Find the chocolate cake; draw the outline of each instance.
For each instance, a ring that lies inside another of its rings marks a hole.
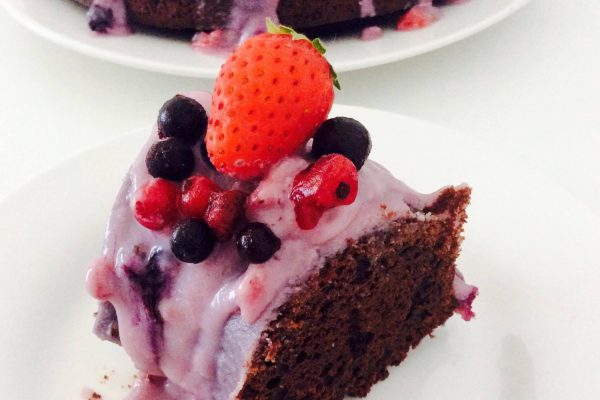
[[[94,329],[99,337],[121,345],[141,372],[129,400],[342,399],[345,395],[365,396],[373,384],[387,377],[388,367],[399,364],[414,346],[457,311],[467,320],[473,316],[471,306],[478,289],[465,283],[456,266],[470,194],[469,186],[447,187],[426,195],[414,191],[369,158],[371,139],[367,128],[350,117],[327,118],[333,99],[334,77],[318,43],[283,32],[256,36],[241,45],[224,63],[212,96],[206,92],[177,95],[163,105],[149,140],[129,170],[112,211],[101,256],[87,274],[87,290],[101,302]]]
[[[457,307],[458,301],[454,295],[455,260],[458,255],[462,225],[466,218],[465,209],[468,203],[470,190],[465,187],[458,190],[448,188],[425,212],[435,209],[435,215],[446,213],[453,216],[444,220],[420,221],[414,218],[399,219],[380,230],[351,241],[346,248],[326,260],[321,268],[308,279],[305,285],[277,310],[277,317],[262,334],[260,343],[252,357],[245,382],[237,398],[242,399],[342,399],[345,395],[361,397],[367,395],[372,385],[388,376],[388,366],[397,365],[407,356],[408,351],[449,318]],[[265,388],[272,389],[265,394]]]
[[[397,14],[406,10],[415,4],[417,0],[332,0],[325,3],[318,1],[280,0],[257,0],[253,1],[231,0],[124,0],[127,8],[129,17],[132,22],[159,28],[179,30],[211,31],[217,29],[226,29],[233,19],[237,18],[234,14],[244,12],[251,14],[258,12],[264,14],[262,24],[266,16],[278,19],[282,24],[304,30],[310,28],[325,27],[329,25],[358,20],[362,18]],[[89,7],[93,4],[95,0],[75,0],[80,4]],[[98,0],[95,4],[111,3],[106,0]]]

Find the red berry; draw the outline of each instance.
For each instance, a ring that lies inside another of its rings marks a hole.
[[[296,216],[296,220],[299,227],[304,230],[309,230],[314,228],[318,223],[321,217],[325,210],[324,208],[320,207],[313,203],[307,202],[300,202],[295,205],[294,209]]]
[[[177,205],[178,188],[174,183],[161,178],[156,178],[151,180],[136,192],[133,203],[134,215],[137,221],[142,225],[151,230],[160,230],[172,224],[176,219],[178,215],[176,203]]]
[[[207,223],[213,230],[217,238],[221,241],[226,241],[231,238],[235,225],[243,213],[246,196],[244,192],[237,190],[230,190],[223,192],[213,192],[210,196],[209,204],[205,214],[204,218]]]
[[[222,191],[218,185],[208,178],[203,176],[194,176],[184,181],[179,201],[179,206],[182,214],[188,217],[199,218],[203,218],[209,203],[210,195],[214,192]]]
[[[352,204],[356,198],[358,189],[358,174],[354,163],[347,158],[339,154],[329,154],[322,157],[295,177],[293,187],[289,197],[295,204],[296,219],[299,226],[303,229],[311,229],[315,227],[324,211],[333,207]]]
[[[435,7],[430,4],[424,3],[425,4],[420,4],[413,7],[398,20],[396,30],[412,30],[422,28],[427,26],[438,20],[440,17],[440,11]]]
[[[206,142],[208,153],[212,162],[219,171],[239,179],[248,180],[262,177],[271,165],[302,147],[326,118],[333,103],[333,83],[330,65],[309,40],[295,39],[289,34],[274,34],[266,33],[254,37],[243,43],[226,61],[215,84]]]

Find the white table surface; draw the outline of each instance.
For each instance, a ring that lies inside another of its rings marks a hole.
[[[550,177],[600,216],[600,17],[600,2],[589,0],[566,3],[558,0],[533,0],[530,4],[509,19],[471,38],[437,51],[411,59],[384,66],[341,75],[343,90],[337,94],[337,103],[365,106],[397,112],[424,119],[455,129],[503,150]],[[161,104],[176,92],[211,88],[213,82],[144,72],[88,58],[50,43],[21,27],[0,8],[0,199],[43,171],[74,155],[153,121]]]

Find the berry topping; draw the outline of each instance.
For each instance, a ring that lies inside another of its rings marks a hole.
[[[262,177],[270,166],[282,158],[295,152],[303,146],[325,119],[332,105],[334,84],[330,65],[320,52],[320,42],[311,42],[303,37],[285,29],[281,34],[266,33],[255,36],[243,43],[225,62],[215,84],[206,142],[209,156],[216,168],[221,172],[243,180],[250,180]]]
[[[330,154],[322,157],[295,177],[292,190],[289,197],[295,204],[296,221],[301,229],[311,229],[315,227],[324,211],[334,207],[353,203],[357,195],[358,189],[358,176],[356,167],[349,159],[339,154]]]
[[[344,156],[352,161],[359,171],[370,154],[371,148],[371,141],[370,136],[366,128],[359,122],[351,118],[343,117],[337,117],[325,121],[319,128],[314,136],[311,153],[316,159],[324,155],[336,153]]]
[[[214,192],[221,191],[221,188],[215,183],[208,178],[203,176],[193,176],[184,181],[179,202],[179,206],[182,213],[185,217],[203,218],[209,204],[210,195]]]
[[[100,33],[107,33],[109,29],[113,28],[115,22],[114,18],[113,9],[97,5],[92,5],[87,12],[88,24],[91,30]]]
[[[208,118],[205,110],[202,105],[193,99],[181,95],[177,95],[166,102],[160,109],[158,117],[158,129],[160,138],[175,137],[180,139],[190,144],[196,143],[199,139],[203,139],[206,133]]]
[[[238,252],[242,258],[252,263],[258,264],[263,263],[270,259],[281,247],[281,241],[265,224],[254,222],[247,225],[237,234],[236,241]]]
[[[246,196],[244,192],[237,190],[230,190],[223,192],[213,192],[210,197],[209,204],[205,214],[205,221],[213,230],[219,241],[226,241],[231,238],[235,225],[243,213]]]
[[[316,227],[325,210],[325,208],[317,205],[313,203],[307,201],[300,203],[296,203],[294,211],[296,216],[296,221],[299,227],[304,230],[308,230],[312,229]]]
[[[170,243],[173,254],[181,261],[189,263],[198,263],[203,261],[209,256],[213,249],[215,242],[215,238],[209,226],[203,220],[194,218],[188,218],[177,224],[172,234]]]
[[[177,209],[176,204],[177,200],[178,190],[175,184],[161,178],[157,178],[150,181],[140,189],[136,193],[133,201],[134,215],[137,221],[146,228],[153,230],[160,230],[168,226],[176,220],[177,216]]]
[[[184,179],[192,173],[195,161],[193,153],[189,146],[179,139],[172,138],[158,142],[152,145],[146,156],[146,165],[150,174],[154,177],[158,177],[174,181],[179,181]]]
[[[396,29],[402,31],[412,30],[426,27],[439,19],[441,15],[441,13],[439,9],[433,6],[431,0],[420,3],[413,7],[407,12],[401,16],[397,23]]]

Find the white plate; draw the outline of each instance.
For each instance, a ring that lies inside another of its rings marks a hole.
[[[84,14],[85,10],[70,0],[0,0],[11,14],[28,28],[57,43],[88,55],[113,62],[142,69],[178,75],[208,78],[216,77],[224,57],[193,52],[187,40],[141,33],[126,37],[105,37],[96,35],[89,31]],[[472,0],[468,3],[444,8],[444,18],[427,28],[411,32],[396,32],[388,29],[380,40],[365,42],[353,36],[328,42],[328,59],[339,73],[387,63],[410,57],[433,50],[460,40],[484,29],[505,18],[526,4],[528,0]]]
[[[374,142],[372,157],[388,166],[394,173],[419,190],[428,191],[449,183],[469,182],[474,189],[462,255],[458,262],[468,281],[478,285],[482,294],[475,302],[476,319],[467,324],[455,316],[414,350],[400,367],[391,369],[391,377],[375,386],[368,400],[496,399],[505,400],[599,399],[600,393],[597,377],[600,366],[600,322],[599,305],[600,269],[597,252],[600,235],[600,221],[556,185],[493,150],[440,127],[403,116],[360,108],[337,106],[333,112],[359,119],[371,130]],[[2,270],[0,306],[0,398],[26,400],[49,399],[77,399],[83,386],[93,388],[109,400],[121,399],[132,380],[133,368],[119,347],[96,339],[91,332],[95,302],[84,293],[83,282],[87,264],[100,250],[106,217],[125,170],[145,140],[149,129],[144,129],[81,155],[27,184],[0,205]],[[103,382],[103,374],[109,375],[109,382]]]

